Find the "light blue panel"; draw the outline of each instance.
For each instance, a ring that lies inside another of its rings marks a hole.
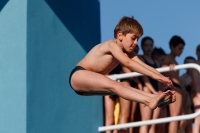
[[[27,133],[93,133],[98,132],[98,127],[103,125],[102,106],[102,97],[98,96],[85,97],[77,95],[70,87],[68,81],[69,74],[78,61],[86,54],[91,47],[97,44],[100,40],[99,9],[99,5],[98,1],[88,0],[83,2],[80,0],[77,1],[61,0],[57,2],[53,0],[49,0],[45,1],[41,0],[28,0],[28,11],[27,50]],[[82,8],[86,6],[86,5],[92,8]]]
[[[0,5],[0,63],[0,119],[0,133],[26,133],[26,34],[26,30],[27,0],[1,0]]]

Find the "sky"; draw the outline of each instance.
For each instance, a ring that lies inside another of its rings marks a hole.
[[[200,44],[200,1],[171,1],[173,0],[165,1],[159,1],[131,0],[99,0],[100,2],[101,31],[101,42],[108,40],[113,39],[113,32],[116,25],[120,18],[124,16],[132,16],[139,21],[139,23],[143,26],[144,32],[143,36],[139,39],[138,44],[140,48],[140,42],[142,37],[148,36],[152,37],[154,41],[154,46],[163,48],[167,54],[170,52],[169,45],[169,41],[173,35],[177,35],[181,37],[185,42],[185,46],[183,52],[180,56],[176,58],[178,64],[182,64],[186,56],[192,56],[196,58],[196,54],[195,53],[197,44]],[[143,54],[141,48],[138,54]],[[180,74],[185,71],[181,69]]]

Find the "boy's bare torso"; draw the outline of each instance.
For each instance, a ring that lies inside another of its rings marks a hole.
[[[114,47],[119,47],[113,40],[109,40],[109,41],[104,42],[97,45],[89,51],[89,52],[77,65],[77,66],[81,66],[85,68],[87,70],[95,72],[106,75],[107,74],[116,67],[119,63],[119,62],[113,55],[110,51],[109,45],[117,45]]]
[[[192,79],[194,82],[194,79],[199,79],[195,82],[196,83],[192,82],[192,87],[195,88],[195,86],[199,86],[200,86],[200,74],[198,70],[194,69],[190,71],[190,75],[195,75],[191,78],[194,78]],[[197,61],[196,64],[200,65],[200,62]],[[200,89],[199,87],[198,89]],[[197,85],[197,84],[198,84],[199,85]]]

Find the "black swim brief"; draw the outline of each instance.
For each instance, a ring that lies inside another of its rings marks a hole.
[[[86,69],[80,66],[76,66],[71,72],[69,78],[69,83],[71,88],[79,95],[84,95],[85,93],[86,92],[82,92],[76,91],[74,90],[71,84],[71,78],[74,73],[79,70],[86,70]]]

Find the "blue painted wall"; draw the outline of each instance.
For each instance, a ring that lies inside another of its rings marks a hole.
[[[79,96],[70,88],[68,81],[68,77],[71,70],[82,57],[95,45],[100,42],[100,3],[96,0],[77,1],[63,0],[59,0],[55,2],[54,0],[15,0],[5,1],[0,1],[0,49],[1,47],[0,58],[1,62],[0,69],[0,128],[1,133],[49,133],[65,133],[90,132],[95,133],[103,123],[102,110],[102,97],[98,96],[93,96],[89,97]]]
[[[0,0],[0,133],[25,133],[26,131],[26,75],[26,55],[27,49],[26,51],[27,25],[26,21],[27,17],[27,0],[20,0],[20,2],[16,0]]]

